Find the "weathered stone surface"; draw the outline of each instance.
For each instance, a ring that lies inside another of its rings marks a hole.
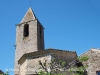
[[[36,18],[36,17],[33,11],[32,10],[31,6],[28,10],[20,23],[23,23],[29,21],[37,19]]]
[[[39,71],[44,69],[41,69],[43,68],[39,69],[40,67],[39,61],[42,61],[40,62],[44,63],[46,59],[47,63],[46,62],[48,69],[49,70],[50,70],[49,63],[51,62],[52,58],[54,58],[58,60],[62,60],[66,62],[67,65],[65,66],[68,66],[70,62],[74,61],[77,57],[76,53],[75,52],[63,51],[59,50],[61,51],[57,50],[45,50],[41,52],[41,50],[39,54],[39,52],[35,52],[24,55],[20,61],[19,60],[20,68],[20,75],[23,75],[24,72],[24,75],[27,74],[37,74],[35,73]],[[56,63],[55,67],[57,65]],[[63,55],[60,55],[61,54]]]
[[[30,7],[28,11],[21,22],[21,24],[17,25],[16,30],[16,46],[15,61],[15,69],[18,70],[19,70],[18,60],[23,56],[21,55],[25,55],[23,54],[33,52],[40,50],[44,50],[44,31],[42,30],[44,30],[42,25],[40,23],[36,18],[33,13],[31,8]],[[25,37],[24,36],[24,25],[27,24],[29,25],[29,36]],[[15,71],[15,74],[19,73],[17,72],[19,71]]]
[[[89,65],[88,66],[87,70],[86,68],[88,75],[96,75],[96,71],[100,71],[100,49],[91,49],[81,55],[82,56],[88,56],[89,57],[88,61],[82,63],[85,65]]]
[[[66,51],[54,49],[50,49],[46,50],[44,48],[44,29],[40,22],[36,18],[30,7],[29,9],[22,20],[20,24],[17,25],[16,30],[16,46],[15,61],[15,75],[22,75],[31,74],[35,74],[35,72],[38,68],[39,70],[39,63],[38,63],[40,59],[43,63],[46,59],[48,63],[51,61],[52,57],[54,57],[60,60],[64,60],[66,63],[70,63],[71,62],[77,58],[77,56],[76,52]],[[24,28],[25,24],[26,24],[30,27],[27,27],[30,29],[26,29],[29,31],[29,35],[25,37],[24,35],[25,31]],[[34,70],[32,71],[26,71],[28,70]]]

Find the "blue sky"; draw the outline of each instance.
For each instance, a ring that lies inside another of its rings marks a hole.
[[[54,48],[58,49],[67,50],[76,51],[79,56],[81,54],[92,48],[100,48],[100,0],[32,0],[31,2],[31,6],[35,14],[45,28],[45,48]],[[13,45],[15,44],[16,34],[16,24],[19,24],[26,12],[30,6],[30,1],[28,0],[0,0],[0,40],[0,60],[1,58],[0,65],[0,69],[4,71],[5,71],[6,68],[14,68],[14,61],[15,49]],[[13,75],[13,72],[10,72],[10,75]]]

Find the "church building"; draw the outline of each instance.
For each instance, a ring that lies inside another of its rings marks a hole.
[[[53,60],[51,59],[55,58],[59,60],[62,60],[66,62],[66,66],[67,66],[71,63],[77,59],[77,55],[76,52],[72,51],[65,50],[51,49],[45,49],[44,38],[44,28],[43,26],[39,21],[32,10],[31,6],[28,10],[20,23],[16,25],[16,43],[15,60],[15,75],[37,75],[37,72],[42,69],[40,69],[40,63],[39,63],[41,60],[41,64],[42,63],[46,62],[48,64]],[[87,62],[84,62],[81,64],[86,65],[84,64],[88,65],[88,68],[86,68],[87,74],[88,75],[100,75],[100,49],[91,49],[81,55],[82,56],[88,56],[89,58]],[[51,69],[47,64],[47,71],[51,71]],[[56,65],[54,65],[56,69]],[[67,75],[71,75],[73,74],[69,74]]]
[[[68,63],[72,62],[73,61],[77,58],[77,56],[76,52],[72,51],[63,50],[53,49],[45,49],[44,38],[44,28],[43,26],[39,21],[32,10],[32,8],[30,7],[23,18],[21,22],[17,25],[16,26],[16,44],[15,59],[15,75],[35,75],[37,74],[36,71],[39,70],[39,61],[44,62],[45,62],[46,59],[47,63],[50,63],[53,57],[56,57],[58,59],[64,60]],[[49,71],[50,71],[49,67],[48,70]]]

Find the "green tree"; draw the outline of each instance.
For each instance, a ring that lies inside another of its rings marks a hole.
[[[37,72],[39,75],[67,75],[63,73],[61,73],[61,70],[66,71],[66,70],[71,73],[74,73],[74,75],[84,75],[84,73],[86,69],[88,66],[86,65],[82,65],[78,67],[78,66],[75,64],[84,62],[88,60],[88,56],[83,56],[79,57],[75,60],[70,63],[68,63],[70,64],[66,66],[66,62],[55,58],[52,59],[50,63],[47,63],[47,60],[44,61],[46,62],[43,62],[39,61],[40,66],[39,70],[41,71]],[[49,64],[49,69],[48,71],[48,66]]]
[[[9,75],[9,72],[4,72],[6,73],[0,74],[1,75]]]
[[[84,75],[87,67],[89,66],[87,64],[85,65],[82,64],[81,66],[77,67],[72,67],[68,70],[71,72],[73,72],[74,69],[76,73],[74,74],[77,75]],[[77,58],[78,61],[74,63],[78,64],[76,63],[81,63],[85,62],[90,58],[87,56],[81,56]]]

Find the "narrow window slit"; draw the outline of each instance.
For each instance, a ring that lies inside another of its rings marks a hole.
[[[24,37],[28,37],[29,35],[29,26],[30,25],[26,24],[24,26]]]

